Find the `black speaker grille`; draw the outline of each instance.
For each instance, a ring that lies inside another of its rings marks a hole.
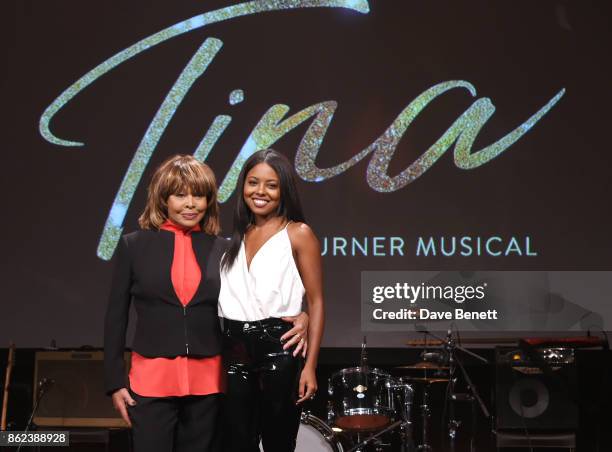
[[[523,367],[513,366],[503,359],[503,355],[507,353],[507,349],[499,348],[496,353],[497,358],[496,373],[496,421],[498,429],[561,430],[573,430],[578,428],[578,407],[576,402],[577,376],[575,363],[570,364],[556,365],[544,371],[537,367]]]

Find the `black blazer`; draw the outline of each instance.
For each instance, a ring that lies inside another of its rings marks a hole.
[[[226,247],[227,240],[200,232],[192,232],[192,245],[202,273],[201,282],[192,300],[184,308],[175,292],[171,280],[171,269],[174,253],[174,232],[162,230],[141,230],[123,236],[118,245],[115,270],[105,320],[104,346],[106,391],[110,393],[122,387],[128,387],[125,377],[124,352],[130,304],[133,300],[137,314],[137,325],[132,349],[145,357],[212,356],[221,353],[221,334],[217,308],[220,285],[219,272],[220,259]]]

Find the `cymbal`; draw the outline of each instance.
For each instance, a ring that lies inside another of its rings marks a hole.
[[[436,378],[416,377],[402,377],[407,381],[418,383],[432,383],[447,382],[450,380],[447,378]]]
[[[424,361],[411,365],[397,366],[393,369],[406,369],[427,370],[447,370],[450,368],[447,366],[441,366],[433,362]]]
[[[477,338],[461,337],[461,344],[517,344],[520,338],[512,337],[497,338],[491,337]],[[439,346],[443,345],[446,341],[435,339],[428,338],[424,339],[420,339],[408,340],[404,344],[411,346],[415,346],[419,347],[426,346]]]

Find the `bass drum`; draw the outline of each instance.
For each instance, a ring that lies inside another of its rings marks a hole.
[[[297,443],[295,452],[344,452],[343,447],[331,428],[320,419],[308,413],[302,413],[301,417],[301,421],[297,437]]]

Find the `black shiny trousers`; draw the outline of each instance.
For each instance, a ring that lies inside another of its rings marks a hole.
[[[253,322],[241,322],[224,319],[224,360],[227,371],[227,388],[223,413],[223,447],[225,452],[260,452],[259,445],[261,440],[265,452],[294,452],[297,433],[299,426],[301,408],[296,405],[299,380],[302,367],[302,358],[292,356],[292,350],[284,351],[280,337],[293,326],[279,319],[271,318]]]

